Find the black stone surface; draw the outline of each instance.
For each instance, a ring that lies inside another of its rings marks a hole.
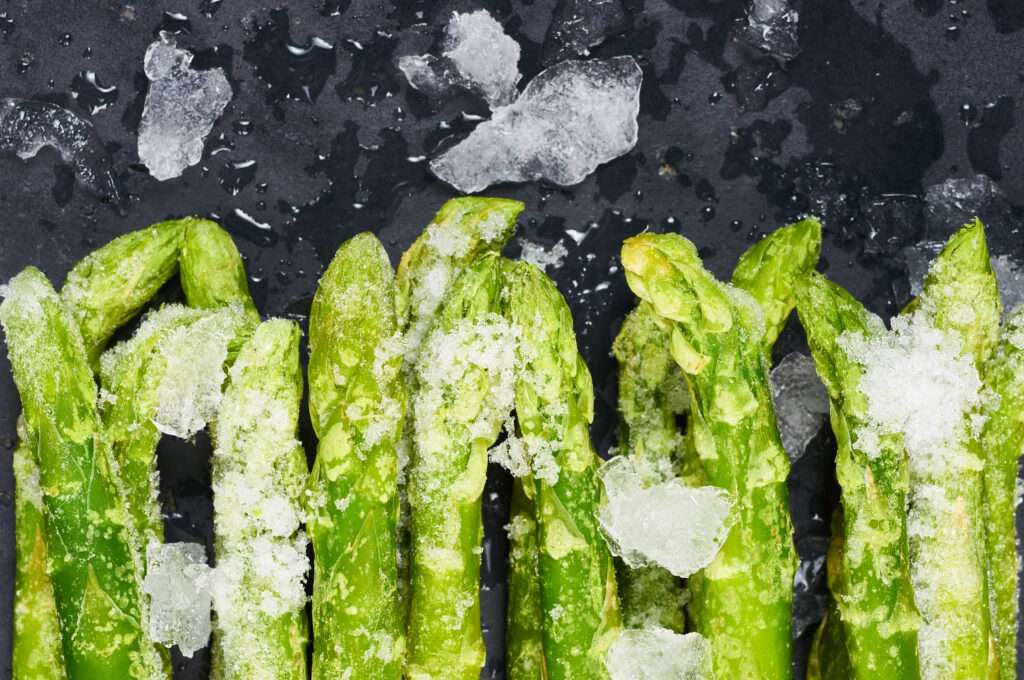
[[[615,376],[608,350],[622,317],[633,303],[616,257],[622,239],[643,229],[679,231],[696,242],[710,268],[725,278],[742,250],[768,231],[809,212],[822,216],[825,229],[821,269],[883,316],[892,314],[911,297],[899,250],[924,238],[943,238],[976,210],[986,219],[993,252],[1024,258],[1019,226],[1024,200],[1024,164],[1014,161],[1024,142],[1024,126],[1017,125],[1024,87],[1024,10],[1013,0],[799,1],[798,56],[785,62],[732,39],[748,0],[626,0],[609,38],[591,51],[596,56],[635,55],[644,70],[638,145],[629,155],[606,164],[577,187],[501,186],[487,193],[525,200],[519,235],[536,242],[566,244],[570,255],[554,276],[573,309],[582,351],[594,374],[598,406],[592,433],[602,453],[615,441]],[[487,106],[469,96],[435,103],[408,89],[394,62],[402,55],[424,52],[438,42],[451,11],[487,8],[521,44],[523,84],[564,51],[551,24],[570,0],[502,0],[439,2],[404,0],[298,0],[277,6],[234,0],[190,0],[137,3],[0,0],[0,96],[56,101],[92,121],[110,154],[127,198],[119,208],[87,191],[51,149],[26,162],[0,152],[0,280],[34,264],[59,283],[74,262],[115,235],[170,217],[193,214],[217,219],[237,237],[261,311],[305,321],[318,277],[340,242],[363,229],[377,232],[395,261],[452,191],[429,174],[427,160],[471,130]],[[172,181],[156,182],[137,161],[136,139],[146,88],[141,58],[159,30],[167,30],[196,55],[195,66],[224,68],[235,96],[208,137],[203,161]],[[168,443],[159,451],[170,540],[210,540],[207,447]],[[829,514],[837,498],[827,434],[794,468],[791,503],[803,557],[813,560],[827,542]],[[485,513],[493,540],[485,554],[485,617],[490,656],[484,676],[501,678],[503,525],[507,479],[495,474],[488,487]],[[13,483],[8,455],[0,456],[0,678],[9,673],[13,558]],[[987,176],[1002,193],[970,196],[948,206],[928,186],[978,174]],[[0,445],[13,447],[18,402],[5,357],[0,359]],[[202,678],[205,655],[178,661],[176,678]],[[788,329],[778,347],[778,356],[804,346],[799,327]],[[794,675],[799,678],[810,631],[798,640]],[[815,611],[812,600],[801,600],[800,611]]]

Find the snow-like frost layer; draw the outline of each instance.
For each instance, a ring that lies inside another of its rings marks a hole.
[[[710,680],[714,677],[711,668],[710,646],[705,638],[698,633],[678,634],[662,628],[626,629],[610,647],[604,662],[613,680]]]

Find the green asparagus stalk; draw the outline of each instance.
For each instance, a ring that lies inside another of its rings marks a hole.
[[[1017,548],[1015,513],[1017,502],[1018,459],[1024,449],[1024,307],[1016,307],[1003,322],[996,348],[984,366],[984,384],[995,394],[985,402],[983,413],[986,419],[982,433],[982,447],[985,455],[984,486],[986,541],[989,564],[989,597],[991,626],[995,636],[1001,678],[1012,680],[1017,677],[1018,579],[1021,563]]]
[[[735,678],[777,678],[790,677],[792,588],[797,559],[793,545],[786,484],[789,465],[781,444],[772,406],[767,364],[762,347],[765,330],[760,306],[747,294],[719,283],[702,267],[694,245],[678,234],[653,235],[644,233],[624,242],[622,260],[631,289],[672,325],[671,349],[690,386],[694,444],[709,484],[724,488],[737,498],[737,522],[712,564],[691,579],[696,630],[710,640],[716,676]],[[748,568],[752,560],[760,566],[756,571]]]
[[[981,678],[998,669],[988,605],[986,534],[984,526],[986,512],[982,509],[984,456],[979,437],[971,432],[975,414],[966,413],[959,436],[943,454],[943,465],[933,466],[931,452],[908,452],[910,465],[910,507],[907,523],[923,528],[910,534],[911,575],[922,620],[921,647],[922,677]],[[946,332],[950,342],[959,342],[958,355],[973,358],[975,368],[982,367],[996,345],[1001,308],[998,290],[981,222],[975,219],[953,235],[929,269],[920,298],[912,306],[912,313],[923,313],[931,326]]]
[[[325,274],[314,299],[310,321],[309,399],[314,428],[320,440],[307,492],[307,527],[314,549],[313,620],[313,678],[401,679],[405,640],[397,593],[396,539],[398,459],[396,445],[402,429],[406,395],[401,373],[402,346],[395,318],[395,293],[392,268],[380,243],[369,233],[358,235],[342,245]]]
[[[841,625],[848,650],[849,677],[865,680],[879,678],[919,678],[918,635],[920,620],[915,607],[908,556],[906,505],[909,482],[907,461],[900,436],[894,432],[871,438],[863,434],[867,425],[866,397],[859,387],[864,368],[836,340],[845,333],[877,337],[885,332],[881,319],[870,313],[842,288],[815,274],[797,288],[797,308],[810,345],[818,373],[827,388],[831,404],[831,423],[837,439],[836,475],[841,487],[844,523],[833,522],[835,539],[842,537],[844,544],[836,558],[830,548],[830,580],[839,586],[832,591],[838,607],[825,626]]]
[[[189,306],[200,309],[212,309],[239,303],[254,323],[260,323],[259,315],[249,293],[247,280],[241,256],[229,234],[212,221],[189,219],[184,221],[187,226],[183,235],[180,257],[180,280]]]
[[[486,254],[468,267],[449,290],[422,345],[416,366],[417,378],[412,403],[414,450],[410,463],[408,492],[411,510],[411,598],[408,629],[409,653],[406,674],[410,680],[477,679],[485,658],[480,624],[479,577],[482,534],[481,499],[487,469],[487,449],[493,444],[511,408],[515,338],[509,324],[498,314],[503,289],[502,264],[496,256]]]
[[[543,647],[543,610],[541,600],[539,554],[536,514],[536,489],[532,477],[516,477],[513,482],[510,506],[510,523],[508,529],[510,548],[508,564],[508,608],[506,628],[506,680],[543,680],[546,676]]]
[[[553,282],[534,266],[524,263],[508,263],[506,267],[508,281],[507,316],[522,336],[517,348],[519,371],[515,387],[516,413],[535,479],[545,664],[550,679],[607,678],[603,655],[622,628],[612,558],[598,528],[596,512],[601,502],[602,490],[597,472],[599,461],[591,444],[588,427],[593,415],[593,388],[589,371],[578,352],[569,309]]]
[[[300,497],[307,478],[306,456],[296,434],[302,390],[302,376],[299,361],[299,327],[293,322],[277,319],[261,323],[240,351],[229,372],[220,411],[214,425],[213,479],[218,587],[214,589],[218,662],[215,676],[224,680],[305,680],[308,631],[304,582],[308,568],[306,535],[300,530]]]
[[[9,282],[6,298],[0,306],[0,321],[5,329],[15,380],[21,394],[29,437],[36,442],[46,523],[47,547],[68,678],[148,678],[169,677],[169,657],[149,640],[141,609],[141,566],[138,555],[133,554],[128,537],[128,521],[102,439],[96,405],[96,393],[85,342],[73,318],[44,276],[30,267]]]
[[[15,513],[15,603],[13,641],[12,680],[63,680],[67,677],[63,656],[58,618],[52,585],[47,566],[46,531],[42,494],[39,484],[39,470],[35,458],[36,444],[22,419],[18,421],[19,441],[14,452],[13,461],[16,500]]]

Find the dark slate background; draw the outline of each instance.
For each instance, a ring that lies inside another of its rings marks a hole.
[[[696,242],[711,270],[726,278],[740,252],[764,234],[809,212],[822,216],[825,231],[821,268],[880,314],[891,315],[911,297],[899,250],[924,238],[943,238],[976,211],[986,220],[993,252],[1024,259],[1018,229],[1024,197],[1024,164],[1011,162],[1024,143],[1024,126],[1016,125],[1024,81],[1024,5],[1012,0],[798,1],[800,55],[786,63],[734,41],[734,26],[745,14],[746,0],[625,0],[630,27],[592,51],[596,56],[634,55],[644,70],[638,146],[628,155],[605,165],[577,187],[501,186],[487,193],[524,200],[519,235],[550,246],[560,240],[570,249],[565,265],[553,275],[573,309],[582,350],[594,374],[598,397],[593,433],[602,453],[613,443],[615,384],[609,353],[612,338],[632,301],[617,262],[621,240],[643,229],[679,231]],[[378,233],[395,261],[453,192],[430,175],[426,160],[467,133],[488,108],[470,96],[436,103],[409,89],[394,64],[400,55],[421,53],[436,45],[451,12],[487,7],[522,47],[522,85],[542,69],[555,0],[408,1],[402,0],[296,0],[278,8],[233,0],[166,0],[134,3],[0,0],[0,96],[57,101],[92,121],[111,154],[129,200],[121,211],[86,191],[52,149],[27,162],[0,152],[0,281],[33,264],[59,284],[74,261],[120,233],[188,213],[217,219],[234,234],[246,258],[252,292],[263,313],[305,320],[318,277],[341,242],[363,229]],[[207,141],[204,160],[173,181],[156,182],[137,161],[136,139],[147,83],[142,70],[143,53],[161,29],[176,32],[179,45],[196,53],[195,67],[223,67],[235,94]],[[811,596],[799,593],[797,611],[804,624],[820,616],[823,554],[836,493],[827,431],[794,467],[791,500],[801,554],[808,560]],[[196,446],[166,443],[160,453],[170,540],[210,540],[207,443],[202,437]],[[501,678],[503,525],[508,478],[494,473],[484,501],[491,536],[485,554],[485,633],[491,652],[484,677]],[[13,484],[8,456],[0,456],[0,655],[0,676],[9,673],[13,553]],[[0,359],[0,446],[12,449],[18,401],[5,357]],[[929,185],[977,175],[984,190],[951,202],[927,198]],[[202,652],[192,661],[178,660],[178,677],[201,677],[207,660]],[[799,328],[790,326],[777,347],[778,356],[803,346]],[[287,47],[311,48],[314,35],[329,43],[296,57]],[[813,626],[798,639],[797,650],[806,649]],[[237,209],[270,228],[256,228]],[[255,160],[247,172],[234,165]],[[171,285],[162,299],[179,296]]]

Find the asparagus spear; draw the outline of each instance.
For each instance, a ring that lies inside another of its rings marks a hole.
[[[863,434],[868,421],[865,395],[859,387],[864,370],[837,339],[845,333],[879,337],[885,330],[881,319],[871,314],[842,288],[815,274],[797,288],[797,308],[815,360],[817,371],[828,391],[831,404],[831,420],[838,444],[836,467],[845,519],[841,524],[833,521],[835,539],[844,538],[844,549],[829,554],[829,579],[839,587],[831,589],[839,607],[824,626],[843,625],[851,678],[918,678],[918,630],[920,625],[911,584],[905,507],[909,483],[907,462],[900,437],[893,432],[877,438]]]
[[[908,445],[910,476],[910,507],[907,524],[921,529],[911,532],[910,553],[916,603],[922,615],[921,650],[923,677],[978,678],[997,668],[989,617],[984,515],[982,507],[984,458],[979,438],[972,432],[974,415],[965,412],[962,427],[943,453],[943,465],[935,465],[932,450],[916,451]],[[958,344],[953,353],[972,358],[976,369],[982,367],[996,344],[1001,308],[997,283],[993,272],[981,222],[976,219],[954,234],[930,267],[924,283],[923,292],[912,308],[923,315],[931,327],[945,332],[949,342]]]
[[[590,374],[578,352],[569,309],[553,282],[534,266],[524,263],[508,263],[506,267],[509,291],[506,314],[522,335],[517,351],[520,372],[516,379],[515,396],[516,412],[535,478],[545,663],[548,676],[554,680],[608,677],[602,658],[621,628],[613,562],[595,519],[602,493],[597,471],[599,462],[590,441],[588,426],[593,416],[593,389]]]
[[[36,444],[23,420],[19,418],[18,427],[19,441],[14,451],[13,464],[16,497],[15,516],[15,602],[13,639],[12,678],[16,680],[63,680],[67,677],[63,656],[58,618],[52,584],[47,567],[46,530],[42,494],[39,484],[39,470],[35,458]]]
[[[409,617],[409,656],[406,671],[408,679],[477,679],[485,657],[479,618],[479,576],[482,533],[481,496],[486,476],[487,454],[511,408],[515,337],[508,323],[498,314],[503,285],[501,260],[486,254],[468,267],[449,290],[422,345],[416,366],[417,388],[412,401],[414,449],[410,464],[408,493],[411,509],[411,603]]]
[[[296,436],[303,381],[299,361],[299,327],[293,322],[277,319],[261,323],[240,351],[231,368],[221,408],[214,425],[213,482],[217,544],[217,585],[214,589],[218,659],[216,677],[226,679],[305,680],[308,628],[304,582],[308,568],[306,535],[300,530],[300,497],[307,475],[305,454]]]
[[[671,351],[690,385],[694,443],[709,484],[725,488],[737,498],[737,522],[712,564],[692,579],[697,630],[711,641],[715,675],[733,678],[780,678],[790,676],[792,585],[796,567],[786,485],[789,465],[781,444],[771,402],[771,392],[762,342],[765,332],[760,306],[747,294],[719,283],[702,267],[694,245],[678,234],[653,235],[644,233],[625,241],[622,260],[630,287],[662,317],[672,322]],[[756,571],[747,568],[752,559],[760,566]]]
[[[260,322],[259,315],[249,293],[246,275],[241,256],[229,234],[213,222],[188,218],[182,241],[180,259],[180,280],[189,305],[201,309],[212,309],[237,303],[241,304],[245,312],[255,324]]]
[[[546,676],[543,647],[543,610],[541,600],[539,554],[536,514],[536,489],[532,477],[516,477],[513,483],[510,505],[510,523],[508,527],[510,546],[508,565],[508,607],[506,629],[506,680],[543,680]]]
[[[985,455],[984,478],[984,520],[989,567],[989,598],[991,626],[995,636],[1001,678],[1011,680],[1017,677],[1018,579],[1021,563],[1017,548],[1015,520],[1018,459],[1024,449],[1024,307],[1017,307],[1003,322],[996,348],[984,366],[984,384],[996,394],[985,402],[983,412],[986,418],[982,434],[982,447]]]
[[[395,320],[393,273],[385,252],[376,238],[365,232],[344,243],[324,275],[314,299],[310,322],[309,407],[320,443],[308,485],[307,526],[314,549],[313,624],[313,678],[401,678],[405,639],[397,596],[396,536],[398,459],[395,447],[403,425],[406,393],[400,372],[402,347]]]
[[[90,254],[71,269],[61,291],[61,297],[71,311],[85,342],[90,362],[94,367],[112,333],[133,316],[178,269],[178,257],[188,220],[177,220],[156,224],[148,228],[125,234]]]
[[[102,438],[97,437],[100,425],[96,409],[96,392],[84,339],[73,318],[40,271],[30,267],[9,282],[6,298],[0,306],[0,321],[4,325],[16,384],[21,394],[29,436],[36,441],[47,530],[47,544],[68,678],[154,678],[170,676],[167,653],[151,643],[144,626],[141,607],[141,563],[129,544],[126,511],[117,495],[113,471]]]

